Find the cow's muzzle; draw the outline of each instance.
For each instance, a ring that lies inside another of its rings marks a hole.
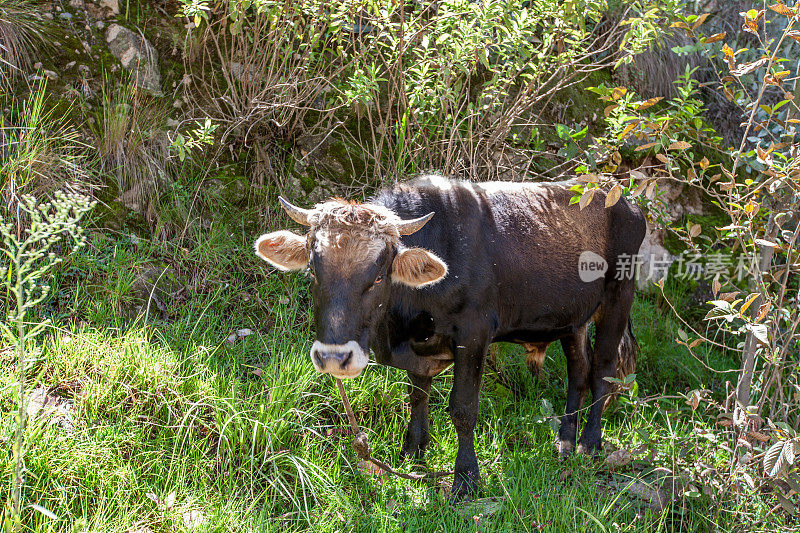
[[[344,344],[326,344],[315,340],[310,353],[312,362],[316,370],[321,373],[329,373],[338,378],[356,378],[366,366],[368,361],[366,353],[356,341],[352,340]]]

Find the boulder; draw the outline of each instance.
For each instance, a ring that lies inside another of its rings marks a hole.
[[[652,282],[656,282],[665,276],[671,264],[679,258],[671,254],[664,245],[667,234],[667,230],[662,227],[653,225],[648,222],[646,235],[639,251],[640,261],[639,275],[637,281],[638,288],[642,289]],[[702,196],[698,189],[670,179],[658,179],[657,184],[660,197],[666,207],[665,215],[668,223],[675,222],[687,215],[704,215]]]
[[[103,8],[107,9],[110,16],[114,16],[119,15],[120,11],[119,2],[118,0],[101,0],[100,5]]]
[[[106,39],[109,50],[120,62],[125,69],[131,72],[137,86],[156,96],[163,96],[161,85],[161,77],[158,65],[158,55],[155,49],[140,32],[135,32],[118,24],[111,24],[106,31]]]

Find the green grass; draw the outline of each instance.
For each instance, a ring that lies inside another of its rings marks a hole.
[[[41,505],[59,517],[56,521],[30,508],[24,514],[29,531],[112,531],[116,532],[227,531],[726,531],[741,527],[743,515],[753,524],[766,517],[769,505],[752,494],[730,494],[716,503],[694,486],[659,514],[624,489],[633,478],[650,476],[653,466],[690,470],[700,461],[722,469],[729,455],[710,432],[714,410],[693,410],[678,395],[703,386],[719,392],[722,378],[691,359],[674,341],[678,327],[652,296],[638,298],[633,313],[635,330],[643,350],[639,373],[640,397],[663,393],[671,398],[619,403],[605,414],[605,436],[611,447],[643,450],[636,468],[612,474],[599,458],[576,457],[560,463],[553,451],[553,431],[542,419],[542,400],[552,401],[557,414],[564,410],[566,362],[557,347],[550,350],[543,372],[536,380],[529,374],[517,346],[503,345],[495,354],[498,371],[488,370],[483,383],[476,447],[483,471],[484,497],[494,497],[501,506],[494,514],[445,502],[448,481],[417,483],[362,473],[349,443],[350,436],[333,380],[315,372],[307,355],[313,335],[309,321],[311,304],[304,277],[272,272],[251,253],[251,243],[258,230],[215,222],[208,231],[196,230],[178,247],[96,230],[87,248],[64,263],[57,276],[55,296],[46,310],[57,326],[40,341],[41,357],[36,369],[42,382],[67,410],[72,429],[64,429],[63,414],[37,418],[27,432],[25,501]],[[359,379],[345,383],[360,424],[368,431],[374,454],[396,465],[408,411],[405,373],[373,365]],[[435,381],[432,396],[432,441],[427,457],[431,468],[451,469],[456,453],[456,436],[445,409],[453,375],[450,370]],[[138,284],[146,271],[168,271],[175,283],[186,286],[181,295],[162,303],[167,312],[147,305]],[[13,366],[10,352],[0,352],[0,445],[10,450]],[[0,461],[0,499],[7,500],[10,465],[6,453]],[[733,363],[721,353],[704,352],[707,364],[728,369]],[[771,514],[761,526],[766,530],[780,530],[786,518]],[[240,327],[254,332],[228,346],[225,339]],[[204,523],[186,523],[193,511]]]

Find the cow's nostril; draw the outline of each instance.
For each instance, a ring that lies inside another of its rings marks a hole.
[[[324,362],[318,351],[314,350],[312,354],[312,357],[315,363],[320,369],[324,369]]]
[[[352,349],[345,354],[341,364],[342,369],[346,369],[351,361],[352,359],[353,353]]]

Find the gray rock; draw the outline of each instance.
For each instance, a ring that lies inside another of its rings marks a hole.
[[[97,21],[96,23],[96,27],[101,30],[103,30],[105,27],[105,23],[102,21]]]
[[[158,65],[158,56],[156,50],[141,34],[117,24],[111,24],[106,31],[106,40],[108,44],[109,51],[119,60],[123,67],[131,72],[136,85],[156,96],[163,96],[161,85],[161,77]]]
[[[71,20],[73,16],[71,13],[67,12],[63,12],[59,14],[59,17],[64,20]]]
[[[120,12],[119,4],[118,0],[101,0],[100,6],[105,8],[109,10],[110,14],[114,16],[118,15]]]
[[[52,80],[56,80],[59,77],[57,73],[51,70],[43,70],[43,74]]]
[[[634,482],[629,489],[629,493],[647,502],[653,511],[660,514],[668,504],[672,501],[669,494],[655,485],[644,482]]]

